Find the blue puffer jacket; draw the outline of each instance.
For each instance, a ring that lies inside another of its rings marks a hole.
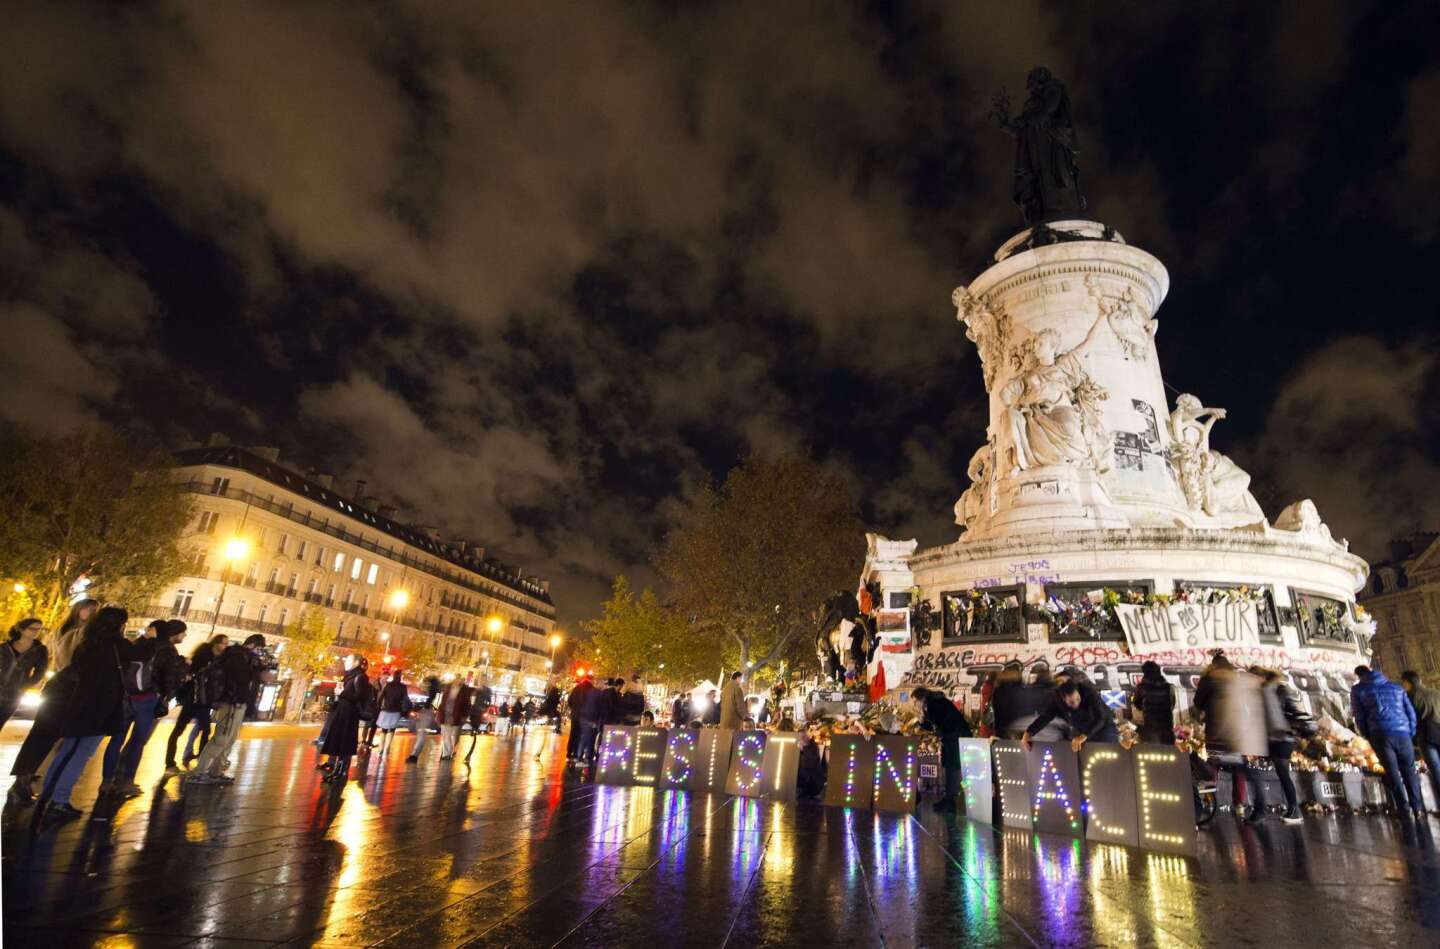
[[[1351,709],[1358,731],[1368,739],[1384,735],[1414,736],[1417,722],[1414,708],[1402,687],[1390,681],[1379,671],[1372,671],[1351,690]]]

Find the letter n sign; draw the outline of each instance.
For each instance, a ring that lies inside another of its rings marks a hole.
[[[914,811],[916,801],[918,740],[907,736],[878,736],[874,743],[873,807],[877,810],[907,813]]]

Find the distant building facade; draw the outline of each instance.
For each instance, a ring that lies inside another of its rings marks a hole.
[[[1392,542],[1390,559],[1372,565],[1369,579],[1358,600],[1376,621],[1376,634],[1372,643],[1375,662],[1386,675],[1395,678],[1406,669],[1418,671],[1433,681],[1440,681],[1440,533],[1421,533]]]
[[[347,497],[334,489],[329,475],[302,475],[278,463],[278,450],[214,444],[177,453],[176,476],[196,498],[196,513],[182,541],[191,558],[184,576],[146,610],[150,618],[179,617],[190,625],[184,652],[215,632],[241,638],[257,631],[283,649],[286,628],[305,610],[321,610],[336,633],[337,665],[347,651],[392,657],[396,666],[407,667],[407,657],[430,647],[436,673],[487,680],[498,693],[539,695],[545,690],[555,613],[547,582],[486,557],[483,548],[457,541],[443,542],[435,529],[401,524],[371,498]]]

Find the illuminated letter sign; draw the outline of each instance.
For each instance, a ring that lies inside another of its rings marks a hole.
[[[872,742],[861,735],[832,735],[825,799],[827,805],[870,809],[873,796],[873,783],[874,755]]]
[[[990,742],[986,739],[958,739],[966,815],[969,819],[988,824],[993,822],[994,787],[992,773]]]
[[[1194,855],[1197,850],[1194,809],[1191,796],[1193,787],[1188,760],[1178,749],[1168,746],[1140,745],[1134,751],[1140,846],[1146,849]]]
[[[1034,742],[1027,756],[1028,774],[1032,790],[1033,826],[1035,830],[1082,837],[1084,830],[1081,822],[1079,773],[1076,757],[1068,742]]]
[[[752,797],[763,796],[766,789],[763,769],[764,753],[766,745],[766,733],[762,731],[740,731],[735,739],[725,786],[726,793]]]
[[[617,784],[630,784],[629,772],[632,764],[635,728],[628,726],[608,726],[604,727],[595,777],[596,783]]]
[[[775,732],[769,734],[765,747],[762,771],[765,776],[765,795],[770,798],[788,800],[795,799],[798,771],[799,733],[789,732]]]
[[[724,791],[729,769],[731,749],[735,730],[708,728],[699,731],[699,745],[693,760],[691,780],[691,789],[696,790]]]
[[[632,773],[634,783],[641,785],[654,785],[658,782],[666,748],[666,730],[642,727],[636,730],[634,741]]]
[[[995,780],[999,787],[1001,816],[1002,826],[1031,828],[1033,824],[1028,762],[1024,747],[1017,741],[998,740],[991,744],[995,770]]]
[[[1139,846],[1133,751],[1116,744],[1102,744],[1088,743],[1081,748],[1080,757],[1087,839],[1102,842]]]
[[[916,785],[918,740],[905,736],[878,736],[874,743],[873,807],[877,810],[907,813],[914,811],[916,800]]]
[[[699,734],[698,730],[687,728],[676,728],[669,731],[658,786],[668,789],[689,789],[694,763],[697,756],[698,738]]]

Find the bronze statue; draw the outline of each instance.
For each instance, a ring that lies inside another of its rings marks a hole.
[[[1035,67],[1027,77],[1027,99],[1019,118],[1011,118],[1008,95],[1002,90],[995,98],[993,113],[1002,127],[1016,135],[1014,199],[1020,206],[1027,224],[1035,225],[1077,214],[1087,207],[1079,188],[1078,141],[1071,119],[1070,103],[1063,84],[1044,67]]]

